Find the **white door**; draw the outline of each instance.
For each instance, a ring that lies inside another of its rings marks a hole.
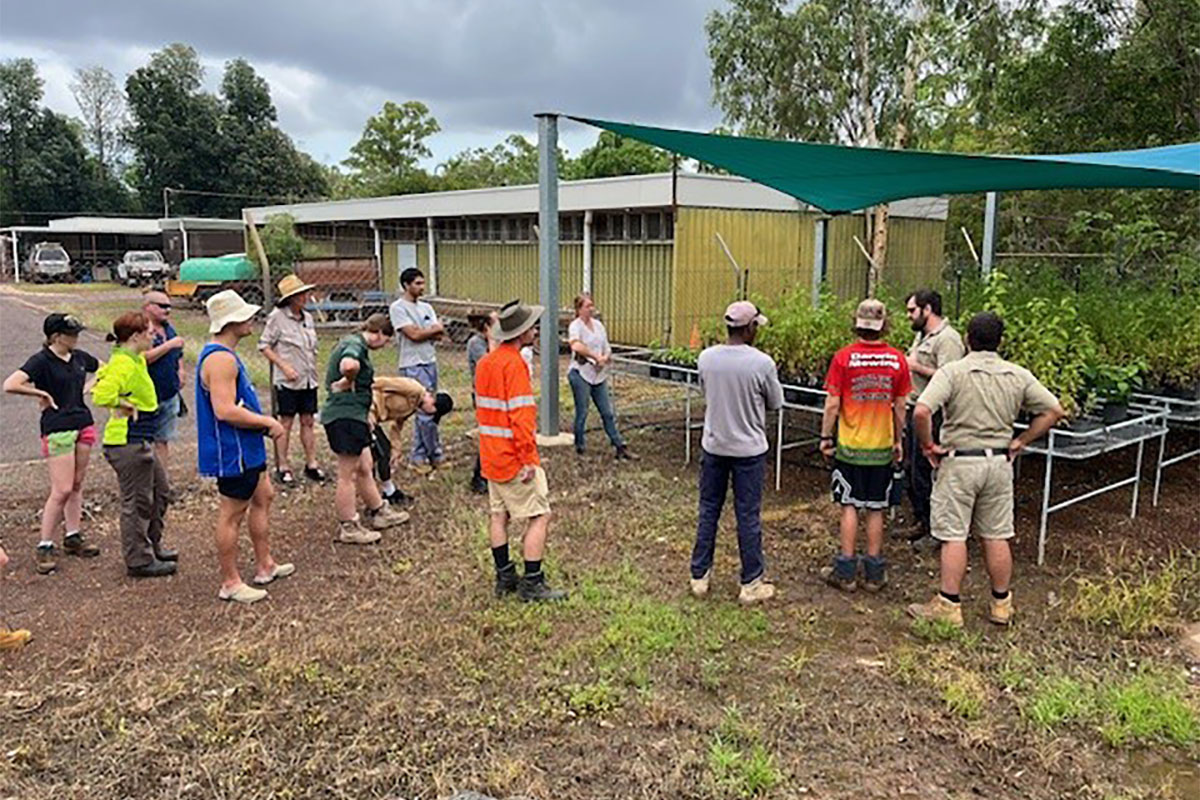
[[[397,243],[397,281],[396,285],[403,291],[399,278],[405,269],[418,266],[417,261],[417,245],[414,243]]]

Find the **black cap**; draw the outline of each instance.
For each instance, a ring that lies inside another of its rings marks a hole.
[[[74,335],[84,330],[85,326],[76,316],[70,314],[52,313],[46,317],[43,323],[43,331],[45,336],[56,334],[65,334]]]
[[[454,406],[453,400],[450,394],[438,392],[435,397],[435,411],[433,418],[435,424],[440,422],[441,418],[452,411]]]

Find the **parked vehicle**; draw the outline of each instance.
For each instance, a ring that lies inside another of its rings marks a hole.
[[[26,268],[28,279],[36,283],[42,283],[56,281],[68,281],[72,277],[70,256],[62,245],[56,242],[40,242],[35,244],[29,256]]]
[[[129,251],[124,254],[121,262],[116,269],[120,282],[134,285],[160,282],[170,275],[170,266],[164,259],[161,253],[157,251]]]
[[[245,253],[235,253],[216,257],[189,258],[180,263],[178,280],[167,280],[166,291],[169,296],[190,299],[202,303],[219,291],[230,288],[235,289],[248,303],[261,304],[263,300],[259,270],[247,257]]]

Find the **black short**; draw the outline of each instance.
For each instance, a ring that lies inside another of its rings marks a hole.
[[[251,499],[257,489],[261,476],[267,467],[263,465],[248,470],[238,475],[225,477],[217,477],[217,483],[218,491],[220,495],[239,501],[247,501]]]
[[[353,456],[359,456],[362,451],[370,446],[371,440],[370,430],[366,422],[352,419],[338,419],[324,425],[328,442],[331,450],[337,454]]]
[[[318,397],[316,388],[295,390],[284,387],[276,387],[276,416],[281,417],[294,416],[298,414],[316,414],[318,409]]]
[[[831,487],[834,502],[844,506],[853,506],[859,509],[874,510],[883,510],[888,508],[893,469],[892,465],[861,465],[835,460],[831,481]]]

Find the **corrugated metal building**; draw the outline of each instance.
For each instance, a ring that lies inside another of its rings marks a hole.
[[[736,291],[735,271],[717,238],[718,233],[740,266],[749,272],[749,292],[771,298],[797,285],[811,286],[815,221],[820,213],[780,192],[739,178],[691,173],[668,173],[560,183],[561,304],[566,307],[580,290],[592,291],[614,341],[629,344],[686,343],[693,326],[719,314]],[[400,269],[417,264],[428,276],[432,295],[465,300],[501,302],[517,297],[532,301],[538,298],[537,185],[249,208],[256,225],[281,212],[292,215],[313,256],[374,256],[382,288],[396,293]],[[941,279],[947,200],[930,198],[892,203],[888,273],[903,277],[905,284],[933,283]],[[866,218],[861,213],[837,217],[830,222],[827,281],[843,297],[860,297],[865,292],[867,262],[853,238],[866,242]]]

